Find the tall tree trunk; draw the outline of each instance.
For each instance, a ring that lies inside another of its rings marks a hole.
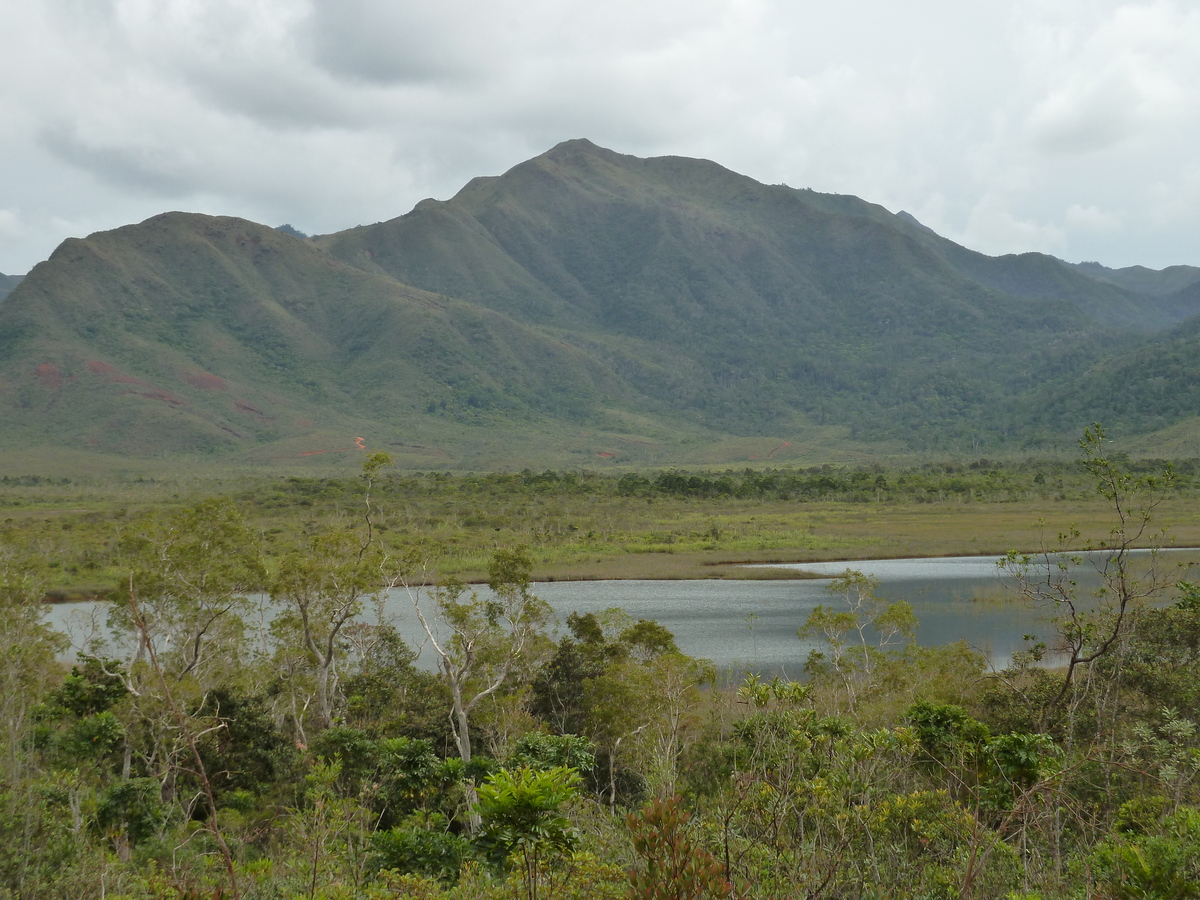
[[[452,678],[451,683],[453,707],[452,725],[459,754],[464,764],[469,764],[472,757],[468,715],[463,701],[461,681]],[[469,825],[472,833],[478,832],[482,820],[476,810],[478,795],[473,777],[466,779],[465,790],[468,807]]]

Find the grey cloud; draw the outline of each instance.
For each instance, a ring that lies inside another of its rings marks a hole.
[[[188,82],[198,97],[226,113],[245,117],[270,128],[285,129],[344,128],[362,128],[370,119],[370,105],[360,102],[360,98],[348,97],[316,79],[297,73],[261,67],[228,68],[195,66],[188,72]]]
[[[117,184],[139,191],[166,196],[188,192],[191,186],[190,174],[179,170],[171,155],[162,155],[145,148],[130,146],[100,146],[85,140],[69,125],[58,123],[45,126],[39,133],[39,143],[49,152],[62,161],[86,171],[102,181]]]
[[[314,62],[335,75],[377,84],[420,83],[447,80],[469,80],[480,77],[487,68],[487,57],[470,54],[469,40],[464,39],[472,27],[471,21],[445,16],[445,7],[435,3],[404,0],[313,0],[310,18],[298,34],[301,44],[307,47]],[[494,47],[492,56],[500,54],[502,48]]]

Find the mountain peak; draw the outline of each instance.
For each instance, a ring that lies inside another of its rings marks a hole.
[[[586,138],[575,138],[562,141],[541,155],[550,156],[557,155],[566,152],[603,152],[612,153],[613,151],[603,148]]]
[[[1177,321],[1197,305],[1191,296],[1159,300],[1113,287],[1044,255],[986,258],[937,235],[906,212],[894,215],[857,197],[769,187],[708,160],[674,156],[641,159],[575,137],[499,175],[473,179],[449,201],[422,200],[409,215],[305,241],[242,219],[175,212],[64,244],[0,305],[0,439],[26,447],[48,442],[142,454],[181,449],[301,455],[351,453],[367,445],[401,447],[419,467],[456,459],[492,466],[500,433],[529,465],[586,465],[600,459],[683,461],[695,442],[766,449],[716,452],[722,460],[765,459],[780,448],[823,440],[951,452],[965,439],[1008,444],[1046,403],[1029,385],[1051,385],[1069,397],[1082,370],[1126,347],[1150,329]],[[1058,412],[1037,427],[1053,437],[1078,431],[1071,416],[1109,420],[1083,407]]]

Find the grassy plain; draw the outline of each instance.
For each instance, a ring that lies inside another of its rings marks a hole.
[[[1080,530],[1075,546],[1103,541],[1111,525],[1111,512],[1076,464],[1050,461],[1002,464],[985,461],[888,469],[882,467],[790,469],[607,474],[558,472],[497,474],[406,473],[385,475],[373,493],[373,522],[381,539],[397,558],[410,554],[431,576],[482,580],[490,554],[498,547],[524,546],[531,552],[536,580],[609,579],[804,578],[794,570],[741,568],[739,564],[952,555],[995,555],[1056,544],[1059,533]],[[0,527],[19,532],[42,548],[54,567],[52,595],[62,599],[106,593],[121,577],[121,538],[146,532],[148,517],[214,496],[230,498],[259,533],[268,563],[289,547],[324,529],[363,527],[363,482],[345,470],[285,472],[149,463],[134,471],[106,465],[69,476],[0,474]],[[1183,460],[1174,484],[1162,497],[1154,518],[1176,546],[1200,546],[1199,465]]]

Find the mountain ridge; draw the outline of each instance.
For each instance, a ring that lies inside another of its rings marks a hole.
[[[448,200],[424,200],[394,219],[308,239],[244,220],[176,212],[62,244],[0,303],[0,446],[48,444],[138,454],[201,452],[243,459],[289,458],[369,445],[406,447],[410,465],[737,461],[755,453],[712,448],[786,445],[795,459],[830,441],[856,453],[935,452],[1065,445],[1077,431],[1073,415],[1045,400],[1057,389],[1079,392],[1092,371],[1137,372],[1137,355],[1200,311],[1200,271],[1177,266],[1159,275],[1068,264],[1040,253],[988,258],[940,237],[912,217],[851,196],[762,184],[705,159],[631,157],[578,138],[497,175],[473,178]],[[1160,414],[1126,419],[1142,430],[1178,423],[1187,410],[1168,402]]]

